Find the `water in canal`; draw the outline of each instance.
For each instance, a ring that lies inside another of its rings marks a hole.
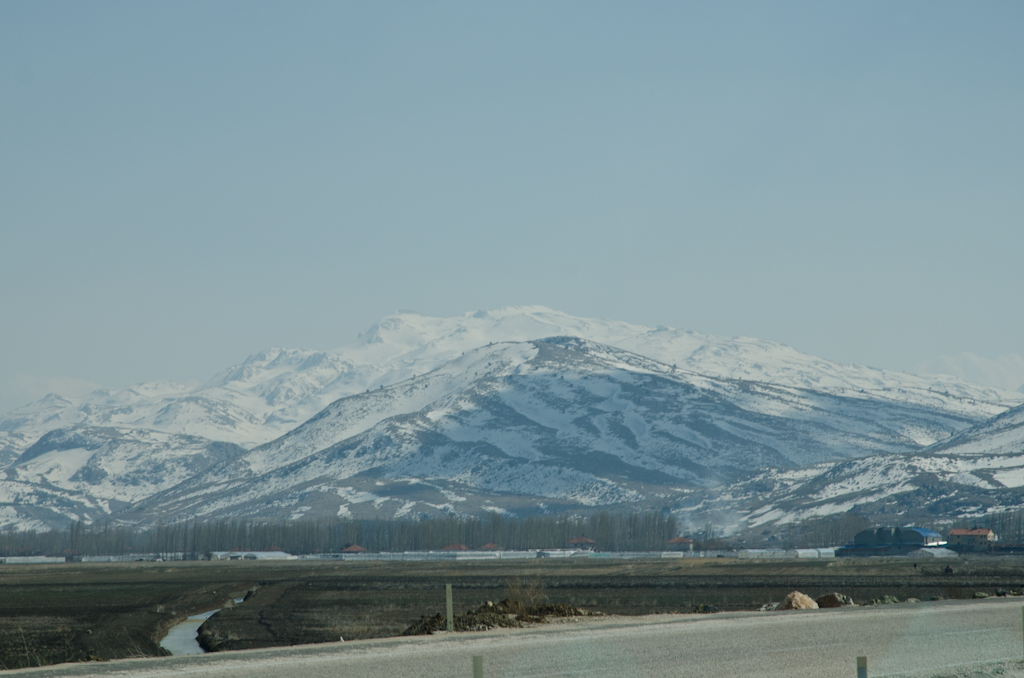
[[[219,610],[214,610],[191,616],[171,628],[167,634],[160,642],[161,647],[167,650],[173,655],[191,655],[205,653],[198,642],[197,637],[199,628],[205,621]]]

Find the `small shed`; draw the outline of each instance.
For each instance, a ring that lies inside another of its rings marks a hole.
[[[442,548],[441,551],[466,551],[470,550],[467,546],[457,543],[453,543]]]
[[[501,549],[493,542],[481,546],[479,550],[488,551],[496,551]]]
[[[590,539],[581,534],[580,536],[568,541],[568,546],[575,548],[587,550],[592,550],[596,544],[595,540]]]
[[[667,541],[670,548],[677,550],[688,551],[693,551],[693,541],[686,537],[678,536]]]
[[[369,550],[357,544],[353,544],[340,551],[343,553],[365,553]]]

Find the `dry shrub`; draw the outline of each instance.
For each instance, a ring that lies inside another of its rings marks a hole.
[[[506,600],[517,602],[527,608],[537,606],[547,602],[544,584],[539,576],[525,580],[517,576],[505,582],[504,596]]]

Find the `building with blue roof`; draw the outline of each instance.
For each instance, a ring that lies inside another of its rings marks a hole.
[[[939,548],[945,546],[946,542],[938,532],[929,529],[916,527],[874,527],[857,533],[850,543],[836,550],[836,557],[851,556],[903,556],[918,549]]]

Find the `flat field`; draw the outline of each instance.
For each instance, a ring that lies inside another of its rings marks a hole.
[[[654,561],[539,560],[522,562],[467,562],[347,563],[307,561],[258,561],[0,566],[0,668],[7,669],[64,662],[164,655],[158,643],[167,629],[190,614],[222,608],[203,628],[204,643],[216,651],[395,636],[422,618],[444,612],[444,584],[453,584],[456,615],[517,594],[538,603],[566,604],[609,615],[636,615],[666,612],[689,612],[700,603],[726,610],[754,610],[797,589],[814,597],[837,590],[862,603],[887,595],[900,599],[971,598],[978,592],[994,595],[998,589],[1020,591],[1024,585],[1024,560],[980,557],[966,561],[914,562],[900,559],[831,559],[796,561],[745,561],[721,558]],[[246,601],[235,606],[230,600],[244,596]],[[955,573],[943,574],[949,564]]]

